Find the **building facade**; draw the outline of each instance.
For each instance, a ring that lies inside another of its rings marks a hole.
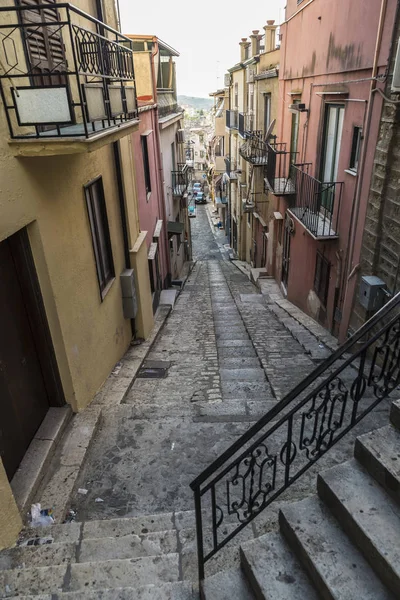
[[[280,95],[282,99],[275,141],[269,144],[265,177],[268,188],[274,197],[274,210],[283,216],[274,273],[288,299],[322,324],[343,341],[347,335],[355,283],[354,270],[359,261],[370,179],[383,99],[373,92],[385,74],[393,26],[396,2],[371,3],[354,2],[350,5],[344,0],[331,5],[318,1],[299,6],[296,0],[287,2],[285,21],[281,27],[282,58],[280,72]],[[318,35],[309,35],[317,27]]]
[[[132,49],[129,41],[117,31],[117,17],[114,3],[79,0],[77,8],[69,5],[39,8],[40,2],[12,2],[0,11],[0,30],[3,41],[0,50],[1,107],[0,112],[1,179],[5,184],[0,195],[0,270],[2,283],[0,295],[1,361],[0,402],[0,548],[13,540],[21,523],[9,484],[49,407],[69,404],[75,412],[84,409],[127,349],[133,337],[147,337],[152,327],[151,293],[147,262],[147,250],[139,224],[131,134],[139,128]],[[120,282],[121,274],[129,285],[124,289]]]

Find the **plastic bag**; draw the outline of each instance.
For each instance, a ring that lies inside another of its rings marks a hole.
[[[45,527],[51,525],[55,522],[52,513],[52,509],[41,509],[41,503],[31,504],[31,527]]]

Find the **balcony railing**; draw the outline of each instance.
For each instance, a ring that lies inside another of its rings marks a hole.
[[[338,218],[341,200],[343,182],[322,182],[311,176],[308,172],[308,165],[296,165],[292,164],[290,167],[290,173],[289,178],[293,185],[295,190],[295,195],[294,206],[290,207],[290,212],[301,222],[316,239],[338,238]]]
[[[254,113],[238,113],[238,131],[241,137],[245,138],[252,135],[254,129],[255,117]]]
[[[137,108],[132,47],[132,40],[68,3],[59,3],[55,5],[46,4],[0,7],[0,57],[2,68],[0,74],[1,97],[4,104],[11,137],[15,139],[76,138],[88,138],[111,128],[120,127],[137,118]]]
[[[236,110],[227,110],[226,113],[226,127],[230,129],[238,129],[238,111]]]
[[[266,188],[266,191],[270,191],[276,195],[287,195],[294,194],[295,189],[292,181],[289,175],[289,168],[291,163],[295,162],[296,153],[292,153],[286,150],[286,143],[275,143],[271,145],[267,143],[267,150],[266,163],[264,175],[264,180]]]
[[[177,197],[182,196],[186,191],[188,187],[191,176],[191,171],[186,163],[178,163],[177,165],[178,169],[171,172],[172,178],[172,185],[173,195]]]
[[[256,166],[263,166],[267,164],[268,153],[267,150],[267,145],[263,138],[263,135],[261,131],[253,131],[249,136],[248,134],[248,139],[242,145],[239,150],[239,153],[242,157],[245,160]]]

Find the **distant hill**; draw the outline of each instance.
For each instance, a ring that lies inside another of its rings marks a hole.
[[[208,110],[213,106],[213,98],[208,98],[194,97],[183,95],[178,95],[178,104],[185,104],[191,106],[196,109],[201,110],[199,109]]]

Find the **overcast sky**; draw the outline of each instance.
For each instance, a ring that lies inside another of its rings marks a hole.
[[[122,28],[122,33],[149,34],[157,36],[180,52],[180,57],[176,59],[178,94],[207,97],[209,93],[223,86],[223,76],[227,69],[240,61],[240,38],[249,36],[253,29],[259,29],[260,33],[264,33],[262,28],[270,18],[278,22],[283,21],[285,0],[260,1],[256,0],[248,0],[247,5],[242,1],[234,0],[228,3],[224,0],[202,0],[198,2],[189,2],[182,0],[149,0],[139,3],[132,0],[119,0],[120,4]]]

